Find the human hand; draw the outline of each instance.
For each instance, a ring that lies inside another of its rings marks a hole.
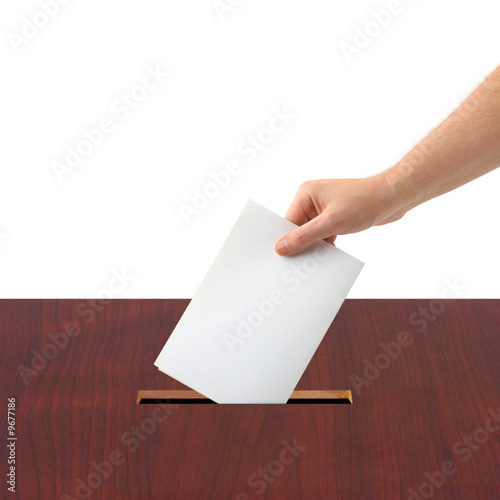
[[[275,245],[276,252],[281,255],[293,255],[302,251],[317,241],[325,240],[333,245],[337,235],[359,232],[375,225],[381,225],[398,220],[404,215],[405,210],[394,195],[386,178],[382,174],[373,177],[357,179],[324,179],[304,182],[299,188],[296,196],[286,214],[285,218],[300,226],[283,237]]]

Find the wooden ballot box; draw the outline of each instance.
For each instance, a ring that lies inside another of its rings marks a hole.
[[[2,398],[6,410],[7,398],[15,398],[16,498],[109,499],[121,498],[193,500],[258,499],[315,500],[440,498],[453,499],[500,499],[500,362],[500,300],[346,300],[301,379],[289,404],[212,404],[157,369],[153,363],[188,304],[189,300],[75,300],[0,300],[0,370]],[[337,391],[337,404],[316,391]],[[7,437],[6,416],[1,427]]]

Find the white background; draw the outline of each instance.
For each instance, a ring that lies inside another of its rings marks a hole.
[[[499,62],[500,34],[498,27],[500,5],[497,1],[401,0],[400,12],[348,63],[340,47],[341,42],[353,43],[357,28],[364,29],[373,12],[388,8],[388,1],[340,2],[329,1],[244,0],[220,19],[211,1],[126,1],[70,0],[16,52],[11,40],[41,8],[35,0],[4,1],[0,7],[1,57],[0,100],[0,297],[96,297],[107,287],[114,273],[125,271],[132,276],[126,286],[113,288],[116,297],[191,297],[249,197],[283,216],[302,180],[368,176],[389,168],[451,112]],[[445,279],[456,280],[468,288],[461,297],[499,297],[500,276],[498,227],[500,170],[415,209],[397,223],[338,238],[337,246],[367,263],[349,297],[437,297],[445,286]],[[223,169],[229,160],[238,160],[243,171],[187,225],[179,210],[179,203],[190,203],[195,188],[202,189],[208,181],[208,172]],[[53,163],[64,161],[67,146],[74,146],[106,116],[115,121],[115,130],[60,182],[53,169]],[[239,144],[268,124],[274,109],[285,107],[297,117],[250,163],[237,150]],[[159,66],[171,73],[124,121],[111,108],[112,102],[141,82],[148,66]]]

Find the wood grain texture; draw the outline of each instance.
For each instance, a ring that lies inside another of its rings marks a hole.
[[[500,431],[475,432],[486,427],[488,408],[500,413],[500,300],[456,300],[442,308],[434,301],[432,319],[421,320],[432,300],[346,300],[296,389],[336,388],[352,389],[354,405],[136,405],[138,389],[187,389],[157,370],[153,363],[189,300],[114,300],[105,305],[85,300],[0,300],[0,371],[3,412],[1,431],[5,437],[7,397],[17,397],[18,497],[24,499],[84,498],[76,486],[92,473],[89,499],[135,499],[218,500],[242,498],[279,499],[331,499],[382,500],[408,498],[410,488],[418,489],[429,473],[439,470],[444,461],[452,460],[457,469],[433,495],[433,499],[500,499]],[[19,365],[30,366],[35,352],[55,353],[47,347],[71,320],[81,329],[47,364],[24,382],[18,370]],[[383,349],[405,330],[412,340],[379,374],[367,372],[370,379],[361,388],[355,383],[370,363],[384,363]],[[110,475],[100,481],[94,466],[121,456]],[[466,457],[464,441],[475,434],[479,439],[488,438]],[[257,477],[260,469],[267,469],[268,482]],[[284,452],[294,441],[300,452]],[[8,498],[4,481],[0,496]],[[6,474],[6,463],[2,456],[2,474]]]

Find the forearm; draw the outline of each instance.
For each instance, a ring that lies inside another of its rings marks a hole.
[[[387,185],[390,199],[394,200],[396,209],[402,213],[430,199],[452,190],[500,166],[500,65],[481,84],[450,116],[417,145],[414,149],[392,168],[377,176]]]

